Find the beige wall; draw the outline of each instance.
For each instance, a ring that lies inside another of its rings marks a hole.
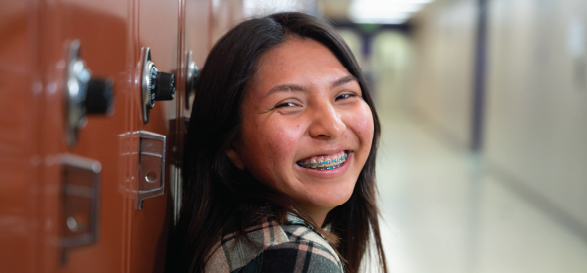
[[[411,73],[413,58],[411,41],[403,32],[387,30],[382,31],[375,35],[372,42],[371,62],[373,81],[373,90],[375,94],[379,115],[392,114],[400,110],[406,110],[409,104],[409,95],[412,73]]]
[[[498,166],[587,226],[587,129],[587,89],[585,85],[585,41],[587,17],[587,2],[582,0],[538,1],[520,0],[490,0],[490,60],[487,105],[486,154],[491,163]]]
[[[347,28],[340,28],[339,32],[355,56],[363,71],[367,74],[371,76],[371,91],[373,92],[378,113],[380,115],[394,114],[398,111],[406,110],[410,102],[410,96],[413,59],[413,47],[410,39],[404,32],[393,30],[381,30],[374,34],[371,43],[370,56],[364,56],[363,51],[363,42],[361,37],[355,30]]]
[[[575,221],[587,226],[587,136],[587,44],[587,1],[581,0],[540,1],[524,0],[490,0],[489,4],[488,63],[484,143],[484,155],[489,166],[510,177],[535,193],[543,200],[561,210]],[[469,144],[472,93],[474,74],[474,55],[476,19],[476,0],[437,0],[416,17],[415,48],[416,64],[413,100],[415,111],[461,144]]]
[[[445,1],[439,0],[429,5],[415,18],[414,49],[415,60],[413,106],[417,113],[462,145],[468,145],[469,141],[471,96],[473,83],[474,38],[476,23],[476,8],[475,1],[469,0]]]
[[[352,52],[355,56],[356,59],[360,66],[364,69],[364,65],[365,65],[362,52],[363,52],[362,47],[362,40],[360,36],[357,32],[352,29],[348,28],[339,28],[338,31],[349,47]]]

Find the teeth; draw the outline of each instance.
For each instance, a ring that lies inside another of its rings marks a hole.
[[[332,166],[331,161],[332,163],[331,158],[332,157],[328,156],[326,157],[325,158],[325,162],[324,167],[328,167]]]
[[[328,156],[321,156],[313,157],[309,160],[305,160],[297,163],[299,166],[319,170],[327,170],[334,169],[338,168],[342,166],[346,160],[347,155],[344,151],[337,154]]]

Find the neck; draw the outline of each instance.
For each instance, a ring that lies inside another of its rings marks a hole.
[[[302,207],[305,211],[320,228],[323,224],[327,215],[330,211],[333,208],[318,208],[314,207],[310,208],[306,207]]]

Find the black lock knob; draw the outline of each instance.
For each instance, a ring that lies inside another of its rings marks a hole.
[[[175,78],[174,74],[163,72],[158,71],[156,75],[155,100],[159,101],[162,100],[173,100],[175,95]]]
[[[113,109],[113,82],[109,79],[105,79],[93,78],[91,72],[87,67],[80,55],[80,40],[73,40],[70,45],[68,57],[68,61],[65,68],[66,76],[64,80],[63,88],[64,88],[65,119],[67,134],[67,141],[70,147],[76,146],[78,135],[78,131],[82,129],[87,122],[87,114],[111,114]]]
[[[154,108],[156,101],[169,100],[173,100],[175,96],[175,78],[174,74],[159,71],[151,60],[150,48],[147,47],[143,49],[142,65],[141,86],[142,105],[143,113],[143,123],[146,124],[149,122],[150,110]]]
[[[105,79],[107,80],[93,78],[89,80],[87,88],[87,93],[85,102],[86,112],[88,114],[106,114],[111,113],[112,108],[113,104],[113,83],[111,79]]]

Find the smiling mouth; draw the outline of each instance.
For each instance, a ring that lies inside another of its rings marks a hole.
[[[323,156],[316,156],[305,159],[297,162],[297,165],[304,168],[312,169],[321,171],[330,170],[338,168],[342,166],[346,160],[347,156],[347,151],[342,151],[333,155]]]

